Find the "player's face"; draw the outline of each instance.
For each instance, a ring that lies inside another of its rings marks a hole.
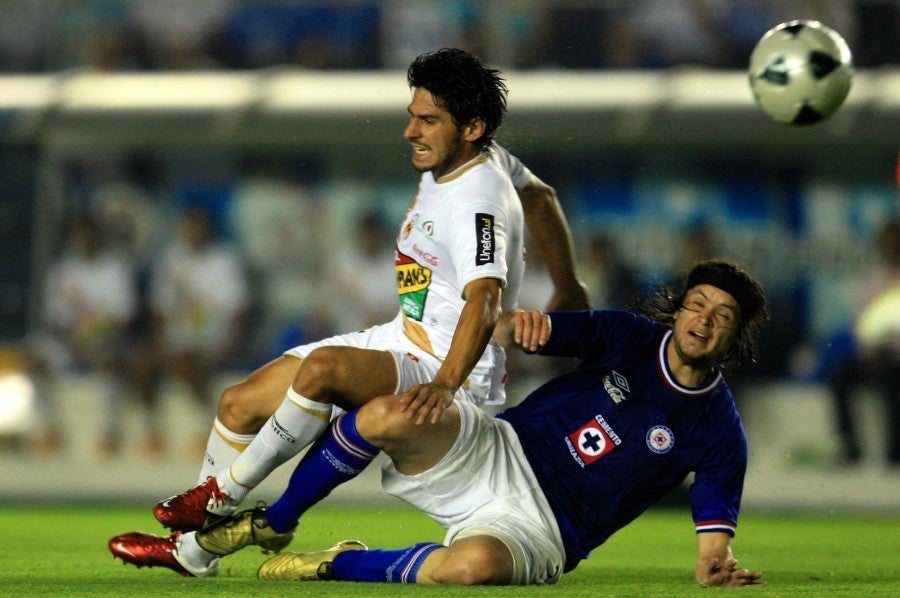
[[[420,172],[432,171],[435,179],[452,171],[474,157],[477,151],[470,142],[478,138],[471,139],[471,125],[466,125],[460,128],[454,122],[449,112],[437,106],[431,93],[424,88],[415,88],[413,98],[408,108],[410,119],[404,131],[404,137],[412,143],[412,162],[415,169]]]
[[[700,368],[711,367],[727,354],[735,340],[739,323],[740,310],[736,301],[729,293],[711,285],[701,284],[689,289],[680,308],[675,315],[673,341],[673,346],[680,361],[685,365]]]

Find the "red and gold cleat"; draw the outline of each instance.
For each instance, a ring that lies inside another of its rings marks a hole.
[[[227,508],[229,495],[220,489],[215,476],[209,476],[206,481],[183,493],[171,497],[158,503],[154,509],[154,515],[159,522],[171,530],[182,532],[200,530],[223,519],[230,511],[220,514],[214,513],[215,509]]]
[[[216,575],[218,571],[218,559],[214,559],[207,567],[194,566],[179,558],[178,548],[180,532],[176,532],[168,536],[164,537],[142,532],[131,532],[111,538],[108,544],[110,552],[116,557],[139,568],[160,566],[168,568],[185,577],[202,577]]]

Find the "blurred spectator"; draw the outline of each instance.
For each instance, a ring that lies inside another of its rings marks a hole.
[[[98,447],[103,454],[111,455],[121,447],[121,408],[126,385],[122,376],[128,352],[128,332],[136,314],[137,302],[136,280],[130,261],[122,255],[106,249],[103,231],[92,217],[82,216],[69,223],[66,248],[57,263],[50,268],[44,292],[44,327],[29,342],[34,381],[38,386],[38,430],[34,440],[35,448],[41,452],[52,452],[61,447],[62,439],[57,419],[62,379],[64,373],[96,373],[101,375],[106,386],[100,415],[103,420]]]
[[[144,405],[155,414],[158,410],[161,384],[171,377],[182,383],[197,405],[212,417],[213,382],[237,353],[251,301],[243,260],[233,248],[215,240],[213,222],[208,213],[197,208],[188,208],[182,213],[179,223],[180,238],[166,250],[152,271],[148,293],[150,316],[148,354],[136,362],[135,376]],[[141,450],[151,456],[163,450],[162,432],[158,420],[147,423],[147,436]],[[197,442],[204,447],[207,437],[198,430]]]
[[[588,288],[593,306],[598,309],[624,309],[635,302],[642,292],[642,287],[639,275],[631,266],[624,261],[613,240],[604,233],[596,233],[589,238],[580,270]]]
[[[718,243],[711,227],[704,223],[697,223],[688,227],[682,234],[680,244],[681,256],[677,268],[677,273],[688,270],[697,262],[720,257]]]
[[[230,220],[244,256],[259,282],[257,288],[261,299],[260,314],[263,320],[254,332],[258,335],[258,351],[266,358],[313,338],[323,338],[335,332],[328,305],[332,299],[328,297],[325,243],[331,238],[328,223],[332,204],[321,199],[317,185],[320,176],[316,160],[303,155],[282,155],[278,158],[269,155],[245,156],[231,196]]]
[[[341,330],[360,330],[391,320],[399,311],[395,265],[394,231],[388,229],[383,219],[377,211],[369,211],[360,216],[351,239],[332,254],[329,268],[332,290],[330,294],[329,309],[336,321]]]
[[[892,467],[900,465],[900,220],[892,219],[884,224],[877,238],[878,260],[867,278],[860,309],[850,340],[847,357],[833,369],[828,378],[828,383],[834,402],[836,422],[841,442],[840,457],[843,462],[850,464],[858,463],[862,457],[853,404],[859,390],[865,387],[873,390],[886,402],[888,443],[887,458]]]
[[[165,225],[166,195],[163,189],[160,163],[157,156],[150,154],[122,154],[111,152],[107,153],[92,153],[72,162],[68,167],[73,199],[88,202],[92,212],[107,232],[110,244],[129,256],[141,272],[145,271],[158,248],[157,244]]]
[[[350,3],[316,2],[292,3],[268,2],[239,4],[220,33],[215,48],[215,56],[230,68],[262,68],[281,65],[293,65],[317,69],[373,68],[378,66],[378,5],[374,2],[360,2]]]
[[[848,42],[853,50],[855,64],[859,67],[876,67],[888,65],[900,65],[900,45],[897,41],[897,34],[900,29],[900,3],[896,0],[858,0],[854,3],[859,30],[855,38],[849,38]],[[832,27],[844,34],[837,24]]]
[[[222,31],[228,18],[233,14],[239,3],[235,0],[192,0],[188,3],[181,0],[155,0],[151,2],[135,2],[131,7],[131,16],[140,30],[146,36],[149,53],[156,69],[166,70],[213,69],[223,66],[210,54],[210,47],[218,33]]]
[[[126,71],[147,70],[153,67],[145,34],[131,19],[127,3],[108,0],[82,0],[78,2],[44,3],[44,17],[47,21],[48,36],[44,53],[49,71],[77,67],[87,67],[103,71]]]
[[[796,19],[817,19],[843,34],[852,43],[857,33],[853,2],[849,0],[637,0],[628,2],[605,2],[547,3],[543,14],[545,37],[541,42],[545,48],[543,66],[584,69],[599,68],[624,69],[669,68],[683,66],[731,69],[746,68],[752,48],[766,31],[781,22]]]
[[[423,2],[419,0],[381,0],[381,43],[382,47],[381,68],[406,68],[419,53],[443,47],[458,47],[478,55],[484,55],[483,41],[479,26],[479,11],[482,7],[472,0],[453,0],[442,2]]]
[[[0,72],[6,73],[23,72],[32,72],[40,70],[42,54],[41,46],[47,34],[42,17],[45,8],[33,0],[6,0],[2,3],[3,17],[0,21]]]
[[[665,68],[686,64],[719,67],[729,63],[730,45],[721,22],[721,4],[711,0],[644,0],[639,2],[603,3],[560,3],[550,4],[546,13],[547,27],[550,37],[547,41],[547,50],[553,66],[568,68],[611,68],[624,69],[647,68]]]

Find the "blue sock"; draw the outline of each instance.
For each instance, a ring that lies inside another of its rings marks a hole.
[[[297,526],[300,517],[306,510],[329,494],[334,488],[355,477],[377,456],[379,449],[362,438],[356,428],[355,422],[357,409],[334,420],[326,431],[310,448],[292,474],[287,488],[278,500],[266,509],[266,516],[272,529],[280,533],[286,532]]]
[[[333,562],[332,574],[335,581],[416,583],[416,576],[424,560],[435,550],[445,546],[433,543],[420,543],[405,549],[393,550],[366,550],[348,551],[338,554]]]

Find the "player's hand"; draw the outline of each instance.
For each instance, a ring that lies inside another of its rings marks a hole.
[[[709,561],[704,573],[706,574],[700,584],[705,587],[712,586],[722,586],[735,587],[753,585],[765,585],[765,582],[760,581],[762,574],[761,572],[752,572],[746,569],[737,567],[737,560],[732,558],[727,559],[721,566],[718,559],[714,558]]]
[[[434,424],[438,422],[444,410],[452,404],[454,393],[450,388],[433,383],[414,385],[400,395],[401,411],[406,413],[407,419],[415,419],[416,425],[421,425],[428,421]]]
[[[549,339],[551,332],[551,321],[549,316],[539,310],[519,311],[512,316],[513,328],[513,340],[523,351],[533,353],[539,350]]]

